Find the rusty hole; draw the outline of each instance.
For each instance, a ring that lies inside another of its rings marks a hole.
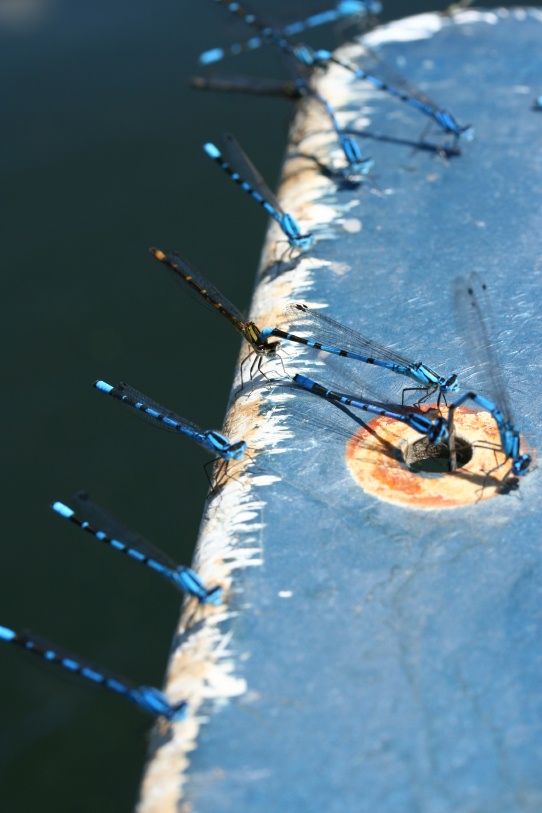
[[[404,462],[412,471],[422,473],[442,474],[450,471],[450,451],[447,442],[435,445],[431,444],[426,437],[422,438],[406,446],[402,454]],[[457,469],[460,469],[472,460],[473,452],[472,444],[463,438],[456,436]]]

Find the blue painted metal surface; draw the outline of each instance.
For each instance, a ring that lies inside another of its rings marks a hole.
[[[541,568],[538,526],[541,504],[538,470],[525,477],[518,491],[449,510],[424,510],[416,494],[402,507],[360,488],[345,463],[344,443],[320,423],[334,421],[328,405],[280,383],[255,389],[234,401],[228,431],[245,436],[255,463],[210,504],[200,541],[200,557],[230,563],[225,613],[182,618],[182,635],[170,666],[170,689],[190,688],[193,705],[205,716],[175,725],[171,737],[157,731],[139,808],[140,812],[180,810],[181,798],[194,813],[265,810],[383,813],[504,813],[542,810],[542,659],[540,643]],[[365,140],[376,163],[372,188],[342,189],[315,173],[311,159],[300,181],[299,157],[325,147],[326,133],[315,133],[311,110],[300,113],[286,168],[285,202],[316,233],[316,249],[296,265],[273,261],[274,246],[266,246],[252,317],[261,326],[271,324],[288,300],[328,306],[328,315],[425,360],[437,369],[462,373],[470,389],[468,356],[456,338],[451,308],[454,277],[475,270],[482,274],[492,290],[516,419],[532,451],[540,436],[539,349],[541,345],[540,264],[542,145],[539,119],[531,108],[541,67],[542,14],[522,10],[496,13],[463,12],[454,20],[432,16],[408,20],[372,35],[381,57],[476,129],[476,139],[447,161],[430,147],[415,149],[423,125],[412,111],[334,71],[321,80],[349,130]],[[386,383],[348,360],[316,357],[303,347],[286,362],[289,371],[318,371],[323,381]],[[341,51],[356,61],[356,48]],[[430,490],[435,481],[419,476]]]

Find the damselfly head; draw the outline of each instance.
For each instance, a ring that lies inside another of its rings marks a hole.
[[[344,174],[348,173],[365,175],[368,174],[374,165],[374,159],[363,157],[359,146],[355,140],[351,137],[342,135],[339,140],[348,162],[348,166],[344,170]]]
[[[327,68],[328,63],[332,55],[330,51],[324,49],[320,49],[320,50],[313,52],[313,57],[314,63],[321,67]]]
[[[261,356],[271,357],[275,357],[280,346],[278,341],[269,343],[265,337],[265,331],[261,331],[254,322],[247,322],[242,332],[243,336],[257,354]]]
[[[227,451],[227,455],[228,459],[238,460],[242,459],[246,451],[247,447],[247,443],[244,441],[237,441],[237,442],[230,444]]]
[[[525,453],[516,458],[513,462],[512,467],[512,471],[514,475],[518,476],[522,476],[528,473],[532,461],[532,457],[528,454]]]
[[[142,689],[144,693],[142,700],[148,711],[157,715],[163,716],[171,722],[176,722],[185,718],[188,704],[184,701],[171,705],[164,694],[153,687],[144,686]]]
[[[439,381],[439,388],[441,392],[457,392],[459,389],[459,385],[458,378],[457,374],[453,374],[447,379],[441,377]]]
[[[444,418],[440,417],[434,423],[427,436],[430,443],[435,445],[442,443],[448,439],[449,433],[447,423]]]
[[[171,712],[168,718],[173,722],[177,721],[182,720],[186,717],[186,713],[188,706],[187,702],[182,701],[171,707]]]
[[[459,137],[466,141],[472,141],[474,138],[475,131],[473,126],[467,125],[459,128],[460,132],[459,133]]]
[[[463,126],[459,125],[453,115],[446,109],[434,110],[434,117],[437,122],[443,129],[457,138],[469,141],[474,138],[474,128],[470,125]]]
[[[281,214],[281,226],[283,231],[288,238],[288,242],[292,248],[298,248],[303,251],[307,250],[314,244],[314,236],[310,233],[302,234],[300,230],[299,226],[293,216],[287,213]]]
[[[187,707],[187,703],[183,701],[172,706],[168,700],[164,693],[154,687],[144,685],[133,689],[133,699],[149,713],[158,716],[162,716],[171,721],[176,721],[184,718]]]
[[[263,344],[261,347],[261,354],[269,358],[276,358],[281,345],[279,341],[275,341],[275,342]]]
[[[301,235],[294,240],[292,244],[292,248],[297,248],[304,252],[309,250],[313,246],[314,242],[314,236],[310,233],[306,233],[308,234]]]

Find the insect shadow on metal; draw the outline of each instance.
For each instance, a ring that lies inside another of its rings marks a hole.
[[[363,67],[359,68],[323,49],[311,53],[314,64],[324,67],[330,64],[338,65],[351,73],[357,78],[417,110],[431,120],[428,126],[433,122],[437,124],[444,133],[452,138],[452,144],[451,149],[458,154],[458,144],[460,140],[471,141],[474,137],[474,128],[470,125],[460,125],[451,112],[432,101],[428,96],[408,83],[405,79],[379,58],[375,52],[364,45],[361,59]],[[434,150],[446,156],[450,147],[436,145]],[[421,143],[428,128],[425,128],[420,138]]]
[[[266,401],[268,408],[265,419],[274,442],[265,445],[255,453],[254,469],[256,473],[279,478],[293,489],[341,512],[341,516],[348,521],[349,514],[343,511],[352,508],[352,498],[357,490],[345,463],[345,451],[356,432],[362,429],[368,432],[363,444],[357,445],[356,454],[358,459],[375,452],[379,454],[383,466],[396,467],[400,456],[396,447],[387,441],[358,414],[344,405],[322,399],[296,385],[290,378],[274,382]],[[360,506],[357,502],[352,521],[357,523],[356,514]]]
[[[376,409],[369,415],[361,413],[349,405],[320,396],[318,392],[308,390],[291,381],[277,381],[266,399],[269,406],[267,418],[273,443],[256,453],[256,465],[262,473],[278,476],[296,490],[340,511],[341,521],[357,523],[360,513],[371,509],[374,504],[371,496],[383,497],[371,472],[378,471],[378,475],[404,504],[408,502],[409,489],[404,490],[405,474],[412,479],[411,487],[415,489],[419,475],[405,458],[406,448],[404,424],[396,421],[380,421],[381,411]],[[369,386],[362,396],[376,405],[382,396]],[[319,378],[323,375],[322,368],[329,366],[320,361],[315,363],[321,370],[310,374]],[[445,474],[447,469],[440,468],[433,476]],[[367,496],[360,500],[360,485]],[[405,408],[405,413],[415,414],[414,408]]]
[[[451,472],[446,419],[435,411],[436,417],[432,420],[412,407],[406,408],[382,400],[382,396],[362,390],[364,394],[353,397],[331,388],[329,384],[325,387],[299,373],[293,377],[296,384],[310,394],[314,402],[325,402],[329,407],[323,414],[321,408],[314,420],[305,400],[299,410],[298,421],[312,427],[311,440],[318,447],[325,446],[336,433],[344,437],[344,450],[339,459],[344,457],[354,481],[366,491],[380,497],[416,507],[418,496],[427,508],[450,507],[476,502],[475,492],[489,483],[487,477],[478,473],[469,463],[473,458],[474,445],[469,434],[460,438],[457,447],[459,467],[457,471]],[[359,429],[352,423],[352,413],[359,409],[375,416],[368,425],[359,420]],[[348,407],[350,412],[349,425],[344,425],[344,418],[338,411],[339,407]],[[322,414],[327,415],[328,423],[319,433],[318,424],[322,419]],[[491,483],[497,491],[502,491],[500,482],[491,477]],[[290,412],[295,418],[297,403],[292,399]],[[415,440],[409,429],[422,436]],[[326,465],[331,466],[329,459],[322,457]],[[405,478],[405,469],[413,473]],[[374,440],[368,443],[369,431]],[[457,481],[463,481],[463,486],[455,485]],[[318,466],[321,459],[316,456]]]

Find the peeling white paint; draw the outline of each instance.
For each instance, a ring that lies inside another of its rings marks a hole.
[[[446,22],[445,18],[437,14],[431,13],[426,13],[391,22],[386,25],[379,27],[365,36],[363,41],[370,47],[375,47],[384,43],[391,42],[400,42],[411,41],[430,38],[441,29]]]
[[[482,23],[495,26],[509,11],[503,9],[488,11],[472,9],[466,9],[455,14],[453,19],[434,13],[426,13],[391,22],[378,28],[364,36],[363,40],[366,45],[373,48],[386,43],[415,41],[430,38],[447,25]],[[525,9],[513,9],[512,12],[517,19],[523,19],[527,16]],[[538,10],[529,10],[529,15],[534,11],[536,16],[542,13]]]
[[[477,23],[482,22],[491,25],[496,25],[502,17],[509,15],[506,9],[502,9],[495,11],[487,11],[467,9],[458,13],[455,18],[456,22],[463,24]]]
[[[345,231],[351,233],[359,233],[363,228],[362,221],[356,218],[351,218],[342,220],[342,225]]]

